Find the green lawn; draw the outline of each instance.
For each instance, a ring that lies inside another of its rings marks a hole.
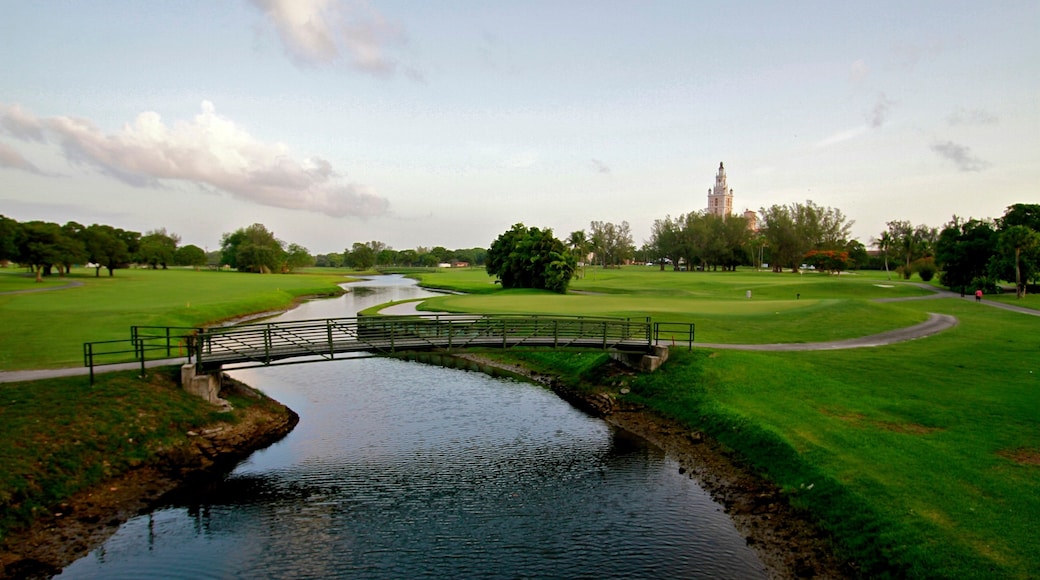
[[[848,275],[837,277],[820,274],[791,275],[762,272],[713,273],[660,271],[650,267],[630,267],[621,269],[588,269],[585,278],[574,281],[570,293],[564,295],[526,290],[510,290],[476,294],[441,296],[424,301],[419,310],[459,312],[526,313],[613,316],[644,318],[650,316],[654,321],[691,322],[697,324],[697,341],[732,343],[812,342],[853,338],[912,325],[926,320],[927,313],[876,302],[871,299],[921,296],[931,293],[914,285],[884,280],[884,275]],[[449,270],[421,276],[422,283],[464,291],[490,284],[490,279],[482,269]],[[752,290],[752,299],[745,298],[747,289]]]
[[[126,339],[132,325],[196,326],[245,314],[288,307],[299,297],[307,295],[328,295],[342,291],[335,285],[349,280],[342,275],[316,274],[265,275],[214,271],[132,269],[117,271],[115,277],[94,277],[94,271],[82,269],[65,278],[48,278],[46,285],[80,282],[83,286],[25,294],[0,294],[0,314],[3,324],[0,334],[0,370],[64,367],[82,365],[83,342]],[[21,287],[24,283],[22,273],[14,269],[0,272],[0,287]],[[26,288],[39,288],[30,278]]]
[[[633,316],[696,322],[698,343],[804,342],[861,336],[919,322],[930,312],[953,314],[960,324],[935,336],[884,347],[834,351],[770,353],[700,348],[675,350],[663,369],[632,381],[629,397],[711,434],[780,485],[796,505],[809,510],[839,541],[842,550],[870,576],[1040,578],[1040,385],[1040,319],[955,298],[878,303],[877,298],[925,296],[929,291],[873,273],[834,277],[818,274],[660,272],[653,268],[635,267],[616,270],[589,269],[566,296],[526,291],[497,291],[483,270],[449,270],[421,276],[435,286],[491,291],[463,296],[442,296],[424,301],[428,309]],[[289,304],[297,295],[332,290],[343,275],[258,275],[209,272],[120,270],[115,279],[74,275],[84,286],[34,294],[0,295],[0,369],[77,365],[82,341],[125,337],[130,324],[195,324]],[[554,352],[541,360],[568,376],[589,372],[586,358]],[[0,273],[0,288],[26,287],[21,272]]]
[[[632,382],[630,398],[708,432],[780,485],[796,505],[809,510],[839,541],[841,550],[870,576],[966,578],[1034,578],[1040,576],[1040,406],[1040,318],[1005,311],[954,297],[878,304],[869,299],[921,295],[925,290],[874,274],[842,277],[761,273],[661,273],[629,268],[618,271],[591,270],[571,288],[597,294],[560,296],[512,290],[489,295],[437,297],[426,305],[461,310],[524,311],[578,314],[649,315],[666,318],[686,315],[697,324],[697,342],[793,342],[866,334],[919,321],[929,312],[952,314],[959,325],[935,336],[884,347],[816,352],[747,352],[718,349],[675,350],[661,370]],[[572,356],[519,354],[514,355],[573,376]],[[753,299],[743,298],[747,288],[753,288]],[[801,299],[790,300],[790,292],[801,292]]]

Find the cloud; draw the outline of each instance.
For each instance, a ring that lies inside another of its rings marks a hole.
[[[894,102],[888,99],[884,93],[878,93],[878,96],[873,107],[868,115],[868,122],[871,128],[876,128],[882,126],[888,117],[889,111]]]
[[[22,170],[28,172],[43,175],[42,171],[13,148],[3,143],[0,143],[0,167],[5,167]]]
[[[399,26],[387,20],[363,0],[340,2],[336,0],[250,0],[251,4],[261,11],[274,27],[289,58],[300,66],[325,66],[345,61],[354,69],[373,74],[382,75],[394,73],[398,63],[386,54],[388,46],[403,43],[403,34]],[[421,80],[421,73],[409,67],[406,71],[409,77]]]
[[[947,117],[947,123],[952,126],[963,125],[990,125],[999,123],[998,117],[981,109],[968,109],[960,108]]]
[[[869,128],[866,125],[838,132],[819,141],[815,145],[816,148],[823,148],[856,138],[868,132]]]
[[[608,174],[611,173],[611,168],[603,162],[597,159],[591,159],[591,162],[596,172],[604,174]]]
[[[954,163],[960,171],[969,172],[977,172],[990,167],[989,163],[974,155],[968,147],[949,141],[934,143],[931,147],[932,151],[941,157]]]
[[[238,199],[266,206],[310,211],[336,217],[350,216],[367,217],[385,214],[389,203],[368,187],[343,182],[327,160],[319,158],[297,159],[285,144],[261,142],[228,119],[218,115],[212,103],[203,102],[201,113],[189,122],[179,121],[168,126],[156,112],[145,112],[115,133],[106,133],[88,120],[66,117],[36,118],[17,107],[0,105],[0,128],[9,135],[29,140],[21,126],[38,127],[42,140],[60,145],[70,162],[90,166],[123,182],[140,187],[158,187],[168,180],[182,181],[223,191]]]

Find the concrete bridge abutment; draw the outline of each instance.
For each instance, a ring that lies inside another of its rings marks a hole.
[[[219,395],[221,388],[221,372],[197,374],[195,365],[190,363],[182,365],[181,370],[181,385],[184,390],[205,400],[215,405],[229,408],[230,404],[225,400],[220,398]]]
[[[609,351],[611,358],[631,368],[645,372],[652,372],[656,370],[668,359],[669,351],[668,346],[652,345],[650,353],[635,353],[616,350]]]

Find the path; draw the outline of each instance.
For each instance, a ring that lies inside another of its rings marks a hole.
[[[22,289],[18,290],[0,292],[0,295],[23,294],[66,289],[83,286],[83,282],[79,281],[70,281],[67,283],[62,285],[37,288]]]

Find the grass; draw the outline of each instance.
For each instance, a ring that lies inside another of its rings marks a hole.
[[[118,270],[115,277],[94,277],[94,270],[74,269],[71,276],[56,279],[62,283],[81,282],[82,286],[45,292],[0,295],[0,313],[4,326],[0,334],[0,370],[65,367],[82,365],[82,346],[84,342],[127,339],[131,325],[196,326],[250,313],[286,308],[302,296],[335,294],[342,291],[336,284],[350,281],[342,275],[315,274],[265,275],[228,272],[181,270]],[[24,283],[21,271],[12,270],[0,272],[0,286],[14,287]],[[30,279],[29,288],[37,287]]]
[[[443,296],[425,300],[420,308],[433,311],[463,312],[564,314],[593,316],[650,317],[655,321],[697,323],[697,340],[701,342],[743,343],[810,342],[847,339],[913,325],[927,319],[926,313],[871,301],[877,298],[894,298],[926,295],[930,292],[915,286],[864,275],[828,276],[820,274],[792,275],[761,272],[713,273],[661,272],[655,268],[636,267],[612,270],[589,269],[584,279],[574,281],[571,293],[564,295],[527,290],[500,290],[489,293]],[[490,279],[482,270],[471,269],[424,275],[421,279],[424,285],[436,282],[439,286],[464,291],[476,286],[485,287]],[[746,299],[747,288],[752,290],[752,299]]]
[[[28,523],[40,510],[53,510],[57,504],[77,493],[136,466],[153,462],[163,453],[188,443],[186,432],[215,422],[233,420],[234,416],[217,412],[215,407],[181,389],[175,376],[180,368],[152,369],[144,382],[133,371],[101,375],[94,386],[88,387],[82,376],[16,383],[0,383],[0,539],[9,529]],[[231,397],[237,411],[259,403],[254,399]]]
[[[877,304],[869,299],[924,293],[918,287],[870,274],[837,279],[815,275],[664,273],[625,269],[590,273],[571,287],[597,294],[564,296],[509,290],[489,295],[439,297],[425,302],[430,308],[628,315],[687,316],[698,323],[698,342],[770,342],[786,335],[784,342],[823,339],[837,326],[856,336],[921,320],[929,312],[951,314],[960,321],[955,328],[928,338],[868,349],[773,353],[696,348],[692,352],[676,349],[660,371],[631,381],[629,398],[709,433],[781,487],[795,505],[808,511],[835,539],[838,550],[870,577],[1031,578],[1040,576],[1040,545],[1037,541],[1040,496],[1040,319],[954,298]],[[581,377],[602,385],[590,353],[510,353],[502,355],[577,382]],[[742,297],[747,288],[753,288],[753,300]],[[801,292],[801,299],[790,300],[790,292]],[[1004,295],[1000,301],[1022,304]]]
[[[885,347],[834,351],[770,353],[714,349],[674,350],[670,361],[657,372],[631,381],[629,397],[712,435],[773,481],[832,533],[840,550],[870,576],[1027,578],[1040,576],[1040,546],[1037,542],[1040,493],[1040,319],[955,298],[877,304],[875,298],[920,296],[928,291],[871,273],[836,278],[817,274],[727,273],[676,273],[641,267],[588,272],[571,287],[582,294],[557,295],[519,290],[427,299],[426,306],[464,311],[533,312],[633,316],[696,321],[699,342],[792,342],[859,336],[919,322],[929,311],[955,315],[959,325],[938,335]],[[330,279],[308,276],[266,276],[120,271],[115,281],[85,282],[83,287],[29,295],[1,295],[0,358],[20,369],[49,365],[38,348],[61,343],[65,331],[99,340],[106,331],[124,336],[127,327],[146,317],[171,325],[202,318],[212,320],[291,301],[298,292],[329,287]],[[38,403],[24,406],[0,384],[0,461],[17,465],[28,448],[47,448],[48,438],[79,442],[89,453],[92,437],[108,438],[101,428],[78,424],[68,413],[88,404],[72,390],[90,392],[79,377],[53,393],[70,400],[58,417]],[[572,381],[596,376],[604,357],[601,353],[509,353]],[[489,277],[480,269],[421,274],[440,287],[488,289]],[[115,426],[115,417],[132,418],[121,429],[131,428],[142,400],[100,421]],[[79,462],[57,455],[39,461],[62,473]],[[113,451],[135,461],[143,460],[115,437]],[[98,396],[109,405],[129,396],[114,390]],[[198,314],[180,306],[185,295],[192,295]],[[39,340],[37,349],[21,348],[26,340]],[[64,477],[83,480],[72,467]],[[78,356],[79,339],[67,340]],[[6,431],[10,422],[24,431]],[[54,427],[42,432],[36,422]],[[0,490],[15,485],[7,478]]]

